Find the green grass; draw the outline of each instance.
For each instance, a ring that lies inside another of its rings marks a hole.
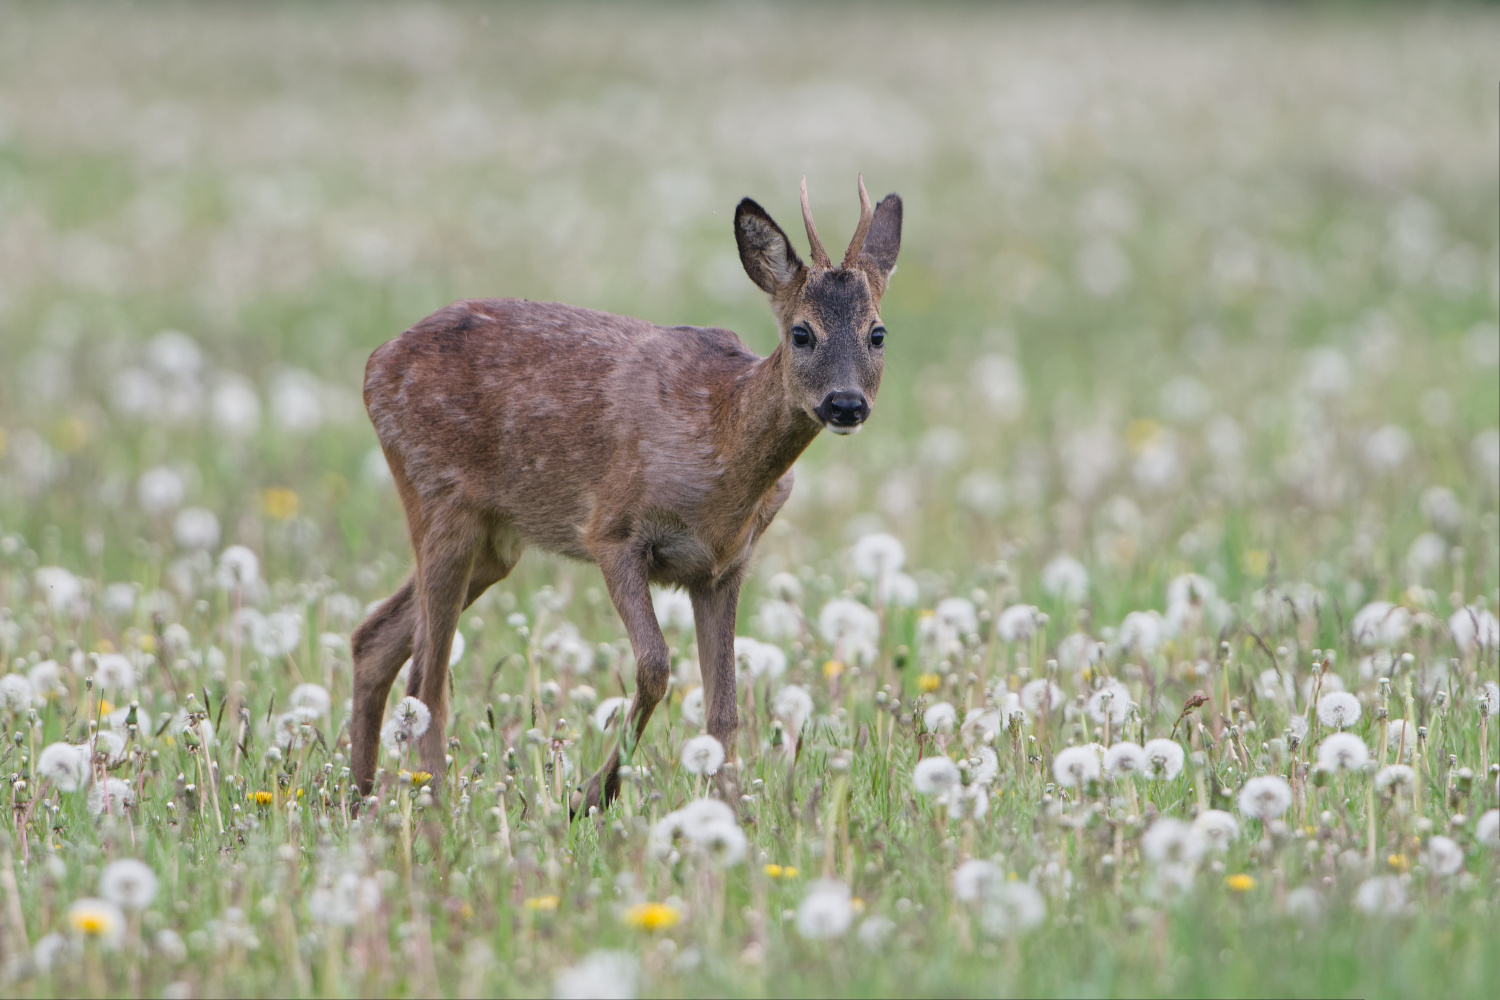
[[[1500,605],[1494,63],[1500,20],[1490,8],[892,7],[133,6],[0,4],[0,676],[60,663],[55,687],[1,703],[0,970],[6,995],[553,995],[598,950],[626,956],[608,983],[646,995],[1489,996],[1500,969],[1489,933],[1500,898],[1500,855],[1478,837],[1482,815],[1496,807],[1500,740],[1477,706],[1500,675],[1496,650],[1456,645],[1449,616]],[[691,633],[669,632],[678,679],[634,757],[640,769],[615,807],[569,824],[565,791],[596,769],[614,738],[589,721],[593,703],[633,689],[628,644],[596,569],[532,553],[462,619],[467,650],[453,671],[452,764],[436,800],[399,782],[405,759],[383,756],[379,805],[355,822],[347,792],[348,636],[365,605],[388,595],[410,570],[406,532],[358,398],[370,350],[456,297],[550,298],[655,320],[729,326],[762,353],[775,343],[770,314],[734,259],[730,212],[748,194],[794,232],[802,174],[830,248],[853,229],[855,172],[906,200],[904,250],[882,313],[890,332],[885,380],[865,433],[814,442],[744,592],[738,634],[776,641],[790,662],[783,678],[742,685],[737,806],[746,857],[722,870],[690,850],[652,852],[652,826],[714,786],[680,768],[696,652]],[[1352,730],[1378,755],[1382,713],[1426,726],[1415,793],[1371,797],[1372,772],[1317,778],[1320,725],[1293,751],[1285,739],[1320,650],[1363,710]],[[963,722],[1043,676],[1063,687],[1065,705],[995,738],[998,768],[985,815],[960,821],[912,786],[920,757],[980,754],[982,733],[926,733],[924,710],[947,701]],[[1129,740],[1174,736],[1192,756],[1178,778],[1059,788],[1056,752],[1106,737],[1083,705],[1112,676],[1130,690]],[[859,663],[816,625],[830,599],[876,600],[849,547],[880,530],[902,542],[917,600],[885,611],[880,637]],[[36,771],[42,749],[110,728],[100,700],[150,716],[91,777],[129,780],[137,802],[101,817]],[[1238,817],[1239,836],[1168,889],[1144,845],[1151,825],[1213,807]],[[68,914],[119,858],[142,859],[161,881],[151,904],[122,918],[118,942],[88,935]],[[999,935],[953,888],[954,871],[977,858],[1039,894],[1046,917],[1022,933]],[[213,580],[222,550],[238,543],[260,557],[247,605],[300,620],[290,652],[235,639],[234,596]],[[1171,582],[1194,572],[1217,594],[1153,650],[1121,644],[1128,614],[1168,608]],[[809,940],[795,918],[821,876],[842,881],[859,901],[847,934]],[[1250,776],[1296,773],[1303,792],[1271,835],[1236,805]],[[794,766],[767,706],[794,683],[815,701]],[[1377,651],[1353,633],[1353,617],[1373,600],[1405,607],[1413,625]],[[598,651],[595,670],[568,680],[542,641],[565,622]],[[323,684],[332,706],[270,754],[296,684]],[[930,612],[952,596],[974,601],[979,628],[953,646],[933,640]],[[793,574],[805,631],[770,637],[756,613]],[[1375,916],[1357,904],[1362,886],[1385,874],[1403,879],[1401,912]],[[1048,590],[1042,570],[1063,554],[1088,568],[1082,600]],[[180,508],[212,511],[220,537],[196,552],[173,529]],[[1000,639],[997,616],[1020,603],[1047,616],[1029,641]],[[1062,654],[1076,631],[1105,644],[1103,663],[1081,671]],[[136,682],[104,689],[96,653],[128,656]],[[647,931],[627,916],[637,902],[666,903],[679,922]],[[252,388],[258,414],[225,422],[226,381]],[[165,467],[182,489],[151,508],[142,477]],[[46,567],[66,569],[78,600],[49,604]],[[1441,835],[1458,845],[1460,873],[1432,870]],[[1300,689],[1290,702],[1260,679],[1274,662]],[[340,879],[356,880],[368,906],[328,902]],[[205,746],[183,728],[205,710],[218,738]],[[999,357],[1013,362],[1025,396],[1001,392]]]

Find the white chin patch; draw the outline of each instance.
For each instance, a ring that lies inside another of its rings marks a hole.
[[[863,424],[847,425],[839,425],[830,423],[826,425],[829,430],[835,434],[843,436],[849,436],[858,433],[862,428]]]

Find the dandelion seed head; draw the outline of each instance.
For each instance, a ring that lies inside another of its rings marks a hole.
[[[901,570],[905,564],[906,554],[903,544],[891,534],[873,533],[862,536],[850,550],[850,564],[856,573],[868,580],[878,580],[887,575]]]
[[[929,732],[952,732],[956,725],[957,715],[955,707],[949,702],[936,702],[925,710],[923,717],[923,724]]]
[[[695,726],[702,726],[705,718],[705,690],[700,686],[692,689],[684,696],[682,706],[682,715],[685,720]]]
[[[1368,878],[1357,889],[1354,901],[1356,908],[1369,916],[1384,917],[1400,915],[1406,909],[1407,897],[1405,885],[1401,876],[1387,875]]]
[[[104,814],[119,815],[136,804],[135,791],[129,783],[121,779],[112,777],[93,785],[90,790],[87,803],[89,811],[96,816]]]
[[[1072,604],[1082,603],[1087,598],[1090,584],[1090,579],[1087,569],[1078,560],[1066,555],[1061,555],[1054,558],[1043,568],[1040,579],[1043,589],[1051,596],[1061,601]]]
[[[1369,759],[1368,747],[1357,735],[1350,733],[1336,733],[1325,738],[1320,744],[1318,750],[1318,768],[1327,771],[1351,771],[1363,768]]]
[[[37,773],[51,782],[53,786],[64,792],[76,791],[88,782],[90,752],[89,747],[60,742],[48,745],[37,757]]]
[[[1046,918],[1047,909],[1045,900],[1038,890],[1026,882],[1017,881],[1001,883],[985,896],[982,903],[980,920],[985,931],[993,937],[1006,938],[1017,936],[1041,924]]]
[[[783,722],[788,730],[794,737],[799,735],[813,711],[813,700],[805,689],[796,685],[786,685],[777,692],[772,704],[772,712],[775,718]]]
[[[289,703],[293,708],[309,710],[315,718],[326,717],[331,709],[331,697],[327,689],[317,683],[303,683],[293,689],[289,698]]]
[[[1356,723],[1360,718],[1362,711],[1359,699],[1353,694],[1342,691],[1324,692],[1319,698],[1317,712],[1319,720],[1323,725],[1342,730]]]
[[[726,759],[723,745],[713,736],[705,734],[684,741],[681,753],[681,762],[687,772],[694,775],[715,775]]]
[[[125,928],[125,918],[119,906],[110,901],[96,898],[81,898],[70,905],[67,915],[68,925],[76,936],[94,941],[103,949],[112,950],[118,947],[123,937]]]
[[[223,590],[250,589],[259,582],[259,559],[252,550],[240,545],[227,547],[220,555],[215,576],[218,586]]]
[[[753,678],[768,677],[774,679],[784,674],[787,667],[787,658],[785,652],[777,646],[747,637],[736,637],[734,647],[737,668],[747,673]]]
[[[1046,617],[1040,613],[1039,609],[1031,605],[1013,605],[1003,610],[996,622],[995,631],[999,638],[1007,642],[1016,642],[1029,639],[1040,625],[1046,621]]]
[[[1175,740],[1156,738],[1146,742],[1142,749],[1146,760],[1145,773],[1150,777],[1157,780],[1171,780],[1181,773],[1185,760],[1185,751]]]
[[[135,859],[119,859],[106,866],[100,880],[100,895],[108,901],[128,910],[142,910],[149,906],[156,896],[158,884],[156,873],[145,863]]]
[[[1500,809],[1490,809],[1483,814],[1476,824],[1475,834],[1477,841],[1493,849],[1500,850]]]
[[[1267,821],[1279,818],[1290,807],[1292,799],[1291,789],[1285,779],[1274,775],[1265,775],[1249,779],[1241,790],[1238,801],[1241,813],[1247,817]]]
[[[1143,836],[1141,845],[1142,853],[1148,861],[1158,865],[1170,864],[1189,865],[1196,863],[1207,847],[1203,839],[1187,822],[1169,817],[1164,817],[1156,820]]]
[[[966,902],[975,902],[987,895],[1005,881],[1002,871],[991,862],[979,859],[971,859],[961,864],[954,872],[951,881],[954,894],[959,900]]]
[[[842,642],[848,645],[869,645],[878,643],[880,635],[879,618],[872,609],[852,599],[838,598],[827,603],[820,612],[818,621],[820,634],[830,645]]]
[[[31,707],[37,695],[36,689],[28,677],[15,673],[0,675],[0,710],[17,715],[21,714]]]
[[[605,699],[598,704],[593,712],[592,719],[595,728],[602,732],[606,730],[611,724],[616,723],[624,718],[629,706],[629,702],[627,698],[615,696]]]
[[[1142,747],[1130,741],[1120,741],[1108,748],[1103,758],[1103,768],[1106,775],[1114,777],[1128,777],[1146,770],[1147,764],[1146,753]]]
[[[854,908],[849,887],[842,882],[830,879],[820,879],[811,883],[796,913],[796,925],[801,937],[810,940],[827,940],[841,937],[849,930],[854,918]]]
[[[1192,831],[1199,838],[1205,849],[1220,853],[1226,852],[1239,835],[1239,824],[1230,813],[1215,809],[1208,809],[1200,813],[1192,822]]]
[[[639,963],[635,957],[625,952],[600,950],[591,953],[575,965],[558,973],[554,981],[553,996],[558,1000],[632,1000],[637,994],[637,982],[639,974]]]
[[[1030,712],[1054,712],[1063,706],[1064,694],[1059,686],[1046,679],[1037,679],[1028,682],[1022,688],[1019,695],[1020,705]]]
[[[1089,716],[1095,723],[1102,724],[1108,721],[1115,726],[1121,726],[1128,717],[1132,706],[1129,689],[1118,681],[1110,679],[1093,692],[1088,701],[1087,708]]]
[[[913,787],[921,795],[943,796],[959,787],[961,779],[960,772],[956,764],[950,759],[944,756],[935,756],[922,759],[914,768],[912,773]]]
[[[217,547],[220,540],[220,525],[217,516],[210,510],[200,507],[188,507],[178,511],[173,523],[173,535],[178,545],[184,549],[208,551]]]
[[[1457,874],[1463,870],[1465,859],[1463,849],[1451,838],[1440,835],[1433,835],[1428,841],[1424,855],[1424,862],[1433,873],[1442,877],[1449,877]]]
[[[1068,747],[1058,751],[1053,760],[1053,775],[1058,784],[1066,787],[1079,788],[1100,777],[1102,769],[1101,759],[1093,744],[1088,745]]]

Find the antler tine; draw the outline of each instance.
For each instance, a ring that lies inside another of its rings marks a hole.
[[[807,235],[809,240],[811,256],[814,266],[826,269],[832,267],[831,262],[823,246],[816,230],[810,208],[805,175],[801,182],[801,207]]]
[[[861,207],[859,220],[853,237],[844,257],[842,266],[846,268],[854,266],[863,249],[864,243],[873,219],[873,209],[862,178],[862,173],[858,178],[858,185]]]

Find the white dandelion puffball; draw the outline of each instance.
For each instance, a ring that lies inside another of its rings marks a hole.
[[[1136,611],[1127,614],[1119,629],[1118,640],[1123,649],[1148,656],[1157,651],[1166,640],[1166,623],[1160,613],[1154,610]]]
[[[681,753],[681,761],[685,770],[694,775],[715,775],[723,764],[726,757],[724,746],[714,736],[704,734],[685,741]]]
[[[1100,757],[1093,744],[1069,747],[1058,751],[1054,758],[1053,765],[1054,777],[1058,784],[1068,787],[1079,788],[1091,781],[1097,780],[1101,776],[1102,765]]]
[[[1329,736],[1322,741],[1318,749],[1318,768],[1327,771],[1351,771],[1361,769],[1369,760],[1369,751],[1363,740],[1353,733],[1338,733]]]
[[[415,697],[408,695],[398,703],[392,716],[381,729],[381,741],[392,754],[398,754],[403,747],[412,744],[427,732],[431,721],[431,713],[425,704]]]
[[[1353,694],[1342,691],[1323,693],[1319,698],[1317,712],[1319,720],[1323,725],[1342,730],[1352,725],[1359,720],[1362,710],[1358,698]]]
[[[1401,642],[1410,633],[1411,615],[1407,609],[1383,600],[1366,604],[1354,617],[1351,627],[1354,640],[1367,648],[1388,648]]]
[[[920,588],[915,579],[907,574],[900,572],[894,572],[880,577],[875,584],[875,596],[877,603],[886,606],[911,607],[916,605],[920,598]]]
[[[1409,765],[1395,764],[1383,767],[1375,774],[1375,785],[1377,790],[1384,792],[1396,788],[1410,789],[1416,780],[1416,772]]]
[[[269,659],[276,659],[289,655],[297,649],[301,639],[301,618],[296,613],[288,611],[278,611],[266,616],[261,621],[257,622],[252,635],[252,644],[259,654]]]
[[[810,717],[814,708],[812,699],[806,690],[796,685],[787,685],[779,690],[772,703],[772,712],[774,717],[782,722],[794,737],[798,736]]]
[[[27,678],[37,698],[44,701],[59,693],[61,686],[61,668],[57,661],[49,659],[39,662],[27,672]]]
[[[851,599],[840,598],[828,602],[820,612],[818,621],[820,634],[829,643],[843,642],[853,645],[878,644],[880,627],[878,615],[865,605]]]
[[[29,677],[15,673],[0,676],[0,709],[17,714],[21,714],[31,707],[38,694]]]
[[[1500,809],[1490,809],[1481,816],[1475,827],[1475,836],[1478,841],[1494,849],[1500,849]]]
[[[1063,706],[1064,694],[1061,688],[1049,680],[1038,679],[1030,681],[1022,687],[1019,696],[1020,705],[1030,712],[1056,711]]]
[[[49,745],[38,755],[37,772],[59,790],[65,792],[76,791],[87,783],[90,773],[90,752],[88,747],[61,742]]]
[[[36,569],[33,575],[35,586],[45,600],[51,613],[58,616],[77,613],[80,609],[83,596],[83,584],[75,575],[61,567],[46,566]]]
[[[1040,892],[1027,882],[1003,882],[985,897],[981,911],[981,922],[986,932],[995,937],[1006,938],[1018,935],[1039,925],[1045,920],[1047,910],[1045,901]]]
[[[596,729],[603,732],[612,724],[624,719],[628,708],[629,702],[627,698],[616,696],[605,699],[596,706],[592,716],[592,721]]]
[[[293,709],[304,709],[310,711],[314,717],[326,717],[331,709],[331,696],[325,687],[315,683],[303,683],[294,688],[289,697],[289,703]]]
[[[94,735],[91,740],[93,754],[104,758],[112,765],[121,762],[125,756],[127,745],[124,736],[112,730],[101,730]]]
[[[747,673],[753,678],[768,677],[774,679],[784,674],[787,667],[787,657],[785,652],[778,646],[747,637],[735,637],[734,648],[737,668]]]
[[[95,682],[101,687],[108,690],[123,691],[134,689],[136,682],[135,668],[128,657],[118,653],[99,654],[94,673]]]
[[[1085,633],[1075,633],[1066,637],[1058,644],[1057,657],[1060,666],[1073,673],[1078,673],[1098,663],[1100,656],[1099,643]]]
[[[706,692],[701,685],[690,690],[683,698],[682,709],[683,718],[695,726],[702,726],[705,718],[705,712]]]
[[[688,594],[677,588],[656,589],[653,598],[653,605],[660,628],[664,630],[676,629],[685,632],[691,631],[694,626],[694,617],[691,599]]]
[[[235,545],[227,548],[221,553],[215,575],[218,586],[223,590],[247,589],[254,586],[259,580],[259,561],[254,552],[244,546]]]
[[[160,514],[175,510],[181,506],[186,494],[186,485],[182,477],[177,471],[163,466],[149,470],[141,476],[137,488],[137,497],[142,508],[149,514]]]
[[[1040,625],[1044,624],[1048,619],[1034,605],[1013,605],[1003,610],[996,622],[996,635],[1005,642],[1015,642],[1029,639]]]
[[[1367,879],[1359,886],[1355,896],[1355,906],[1369,916],[1397,916],[1405,910],[1407,898],[1405,886],[1399,876],[1378,876]]]
[[[803,622],[801,611],[795,604],[782,600],[766,600],[759,603],[754,620],[758,631],[769,640],[778,641],[790,641],[802,634]]]
[[[1040,581],[1043,588],[1050,596],[1067,603],[1076,604],[1083,602],[1087,598],[1090,582],[1088,571],[1080,562],[1067,555],[1060,555],[1051,560],[1042,570]]]
[[[1408,761],[1412,759],[1418,735],[1416,726],[1402,719],[1393,719],[1388,721],[1387,738],[1387,744],[1393,750],[1400,748],[1401,759]]]
[[[1239,824],[1230,813],[1216,809],[1208,809],[1199,814],[1192,823],[1192,829],[1207,849],[1220,853],[1226,852],[1239,835]]]
[[[173,524],[173,534],[177,543],[181,548],[189,550],[211,550],[218,546],[220,539],[220,525],[217,516],[209,509],[198,507],[189,507],[178,511]]]
[[[826,940],[842,937],[849,929],[853,922],[854,912],[850,889],[845,883],[830,879],[820,879],[813,882],[796,913],[796,926],[802,937],[811,940]]]
[[[67,922],[77,933],[95,939],[104,950],[115,950],[123,938],[126,922],[121,907],[110,901],[96,898],[80,898],[69,907]]]
[[[950,597],[939,602],[934,611],[934,616],[939,623],[960,637],[969,635],[978,631],[978,616],[973,602],[963,597]]]
[[[1468,604],[1454,613],[1448,620],[1448,627],[1456,646],[1466,654],[1477,650],[1487,652],[1495,649],[1500,643],[1500,621],[1488,609]]]
[[[1185,751],[1175,740],[1156,738],[1146,742],[1142,749],[1146,759],[1145,773],[1154,780],[1171,780],[1181,773],[1185,760]]]
[[[137,859],[120,859],[110,863],[103,871],[100,881],[100,896],[126,910],[142,910],[149,906],[156,896],[158,884],[157,876],[149,866]]]
[[[1317,890],[1310,886],[1301,886],[1290,891],[1287,895],[1285,903],[1288,915],[1303,921],[1309,921],[1316,920],[1321,914],[1323,906],[1323,901]]]
[[[878,580],[903,568],[906,556],[902,543],[893,536],[883,533],[875,533],[862,536],[850,550],[850,562],[855,572],[865,579]]]
[[[87,803],[89,811],[96,816],[106,814],[117,816],[135,805],[136,797],[133,789],[128,782],[117,778],[107,778],[104,782],[94,784],[90,790]]]
[[[923,716],[923,722],[926,729],[930,732],[952,732],[955,727],[957,719],[956,708],[950,703],[941,701],[935,703],[926,709]]]
[[[624,952],[599,950],[591,953],[577,964],[558,973],[554,981],[553,996],[558,1000],[633,1000],[637,995],[637,982],[639,974],[639,962],[634,956]]]
[[[1092,694],[1087,703],[1087,710],[1090,717],[1095,723],[1102,724],[1107,720],[1116,727],[1124,723],[1130,712],[1131,700],[1129,690],[1117,680],[1110,679]]]
[[[919,794],[943,796],[959,786],[961,778],[958,767],[952,760],[944,756],[926,757],[918,762],[912,773],[913,787]]]
[[[1141,844],[1142,854],[1148,861],[1158,865],[1193,865],[1202,855],[1206,846],[1202,837],[1185,821],[1169,817],[1164,817],[1156,820],[1143,836]]]
[[[991,747],[982,745],[976,749],[975,754],[969,761],[974,784],[989,785],[994,781],[998,774],[999,765],[997,752]]]
[[[1144,749],[1133,742],[1121,741],[1108,748],[1103,759],[1103,767],[1105,775],[1113,777],[1128,777],[1146,770],[1147,758]]]
[[[966,902],[975,902],[988,895],[1004,882],[1003,872],[994,864],[980,859],[971,859],[960,865],[953,874],[951,879],[954,895],[960,900]]]
[[[1247,817],[1267,821],[1279,818],[1290,807],[1292,800],[1291,788],[1284,778],[1273,775],[1250,778],[1241,790],[1238,801],[1241,813]]]
[[[261,413],[260,399],[252,383],[239,375],[224,375],[211,395],[210,407],[215,427],[230,437],[242,439],[252,435],[259,425]]]
[[[1451,838],[1436,834],[1429,839],[1424,855],[1424,860],[1428,868],[1436,875],[1446,877],[1455,875],[1463,870],[1465,861],[1463,849]]]

